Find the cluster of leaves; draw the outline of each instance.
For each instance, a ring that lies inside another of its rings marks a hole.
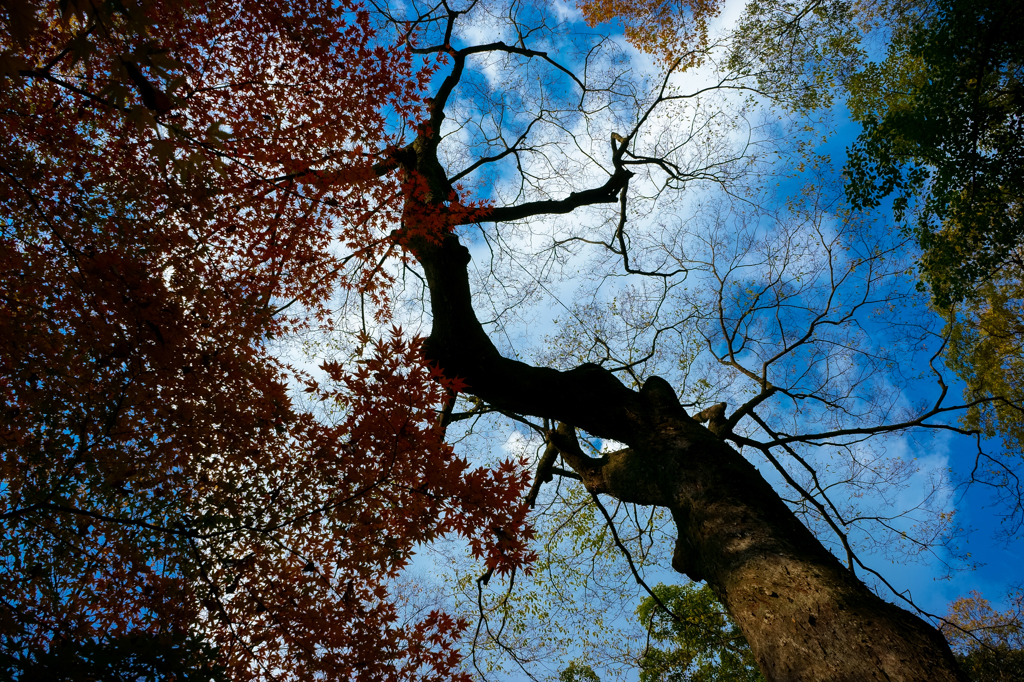
[[[646,597],[637,609],[637,617],[648,633],[648,645],[638,661],[640,680],[644,682],[763,682],[763,677],[747,643],[707,585],[687,584],[675,586],[657,585],[652,590],[653,596]],[[561,682],[601,682],[590,666],[574,661],[558,675]]]
[[[528,560],[522,468],[511,460],[495,470],[471,469],[444,442],[436,410],[458,386],[423,365],[418,343],[396,330],[381,342],[360,339],[365,356],[357,363],[324,365],[330,384],[323,387],[272,356],[268,340],[327,321],[327,299],[338,286],[359,291],[386,313],[384,257],[398,247],[391,233],[401,207],[399,182],[377,177],[398,141],[387,132],[419,117],[419,91],[432,72],[380,36],[358,4],[318,0],[78,2],[4,3],[0,44],[0,390],[0,648],[13,670],[43,663],[61,642],[203,640],[217,647],[217,664],[247,680],[288,671],[303,680],[320,674],[349,679],[461,676],[453,646],[465,624],[440,613],[402,624],[387,585],[408,562],[416,544],[447,533],[462,534],[491,568],[503,572]],[[289,391],[299,385],[335,419],[326,422],[296,405]]]
[[[845,86],[862,63],[864,33],[859,24],[858,7],[848,2],[804,0],[752,0],[746,6],[734,36],[729,55],[729,68],[756,78],[757,89],[783,107],[805,114],[831,105],[837,89]]]
[[[850,109],[865,128],[849,152],[846,193],[855,206],[877,207],[883,198],[892,194],[895,217],[911,226],[922,250],[920,269],[937,305],[949,317],[949,364],[966,383],[965,399],[973,405],[962,422],[990,437],[1000,434],[1010,452],[1022,451],[1021,408],[1024,386],[1020,357],[1024,341],[1021,300],[1022,244],[1021,202],[1024,197],[1024,118],[1024,22],[1016,3],[999,0],[946,0],[888,9],[894,30],[885,62],[871,65],[850,81]],[[997,490],[1006,491],[1012,476],[1003,464],[994,462],[990,472],[976,472],[976,477],[991,475]],[[1019,528],[1019,513],[1012,526]]]
[[[681,585],[657,585],[652,590],[654,596],[646,598],[637,609],[638,618],[648,629],[652,642],[659,646],[651,646],[640,660],[641,678],[642,682],[689,680],[696,682],[760,682],[764,679],[747,643],[707,585],[687,584]]]
[[[1018,593],[1012,600],[1011,608],[1003,613],[996,611],[987,600],[976,591],[972,591],[968,596],[959,598],[950,604],[945,623],[941,628],[965,673],[975,682],[1011,682],[1024,678],[1024,623],[1021,618],[1024,605],[1024,594]]]
[[[849,152],[847,194],[855,207],[877,207],[884,196],[896,194],[893,204],[898,221],[912,214],[913,228],[923,250],[921,270],[941,308],[973,295],[976,282],[991,279],[1021,245],[1021,202],[1024,195],[1024,131],[1021,113],[1024,106],[1024,18],[1013,0],[944,0],[896,18],[904,24],[891,43],[885,63],[871,65],[851,82],[851,111],[865,128]]]
[[[949,364],[966,383],[965,396],[972,401],[980,401],[992,396],[998,396],[999,400],[979,402],[968,412],[964,421],[966,426],[981,430],[989,439],[1000,434],[1007,451],[1024,452],[1024,414],[1019,407],[1024,401],[1024,291],[1018,267],[1006,267],[1003,272],[1006,277],[977,286],[976,296],[960,305],[950,315]]]
[[[587,0],[578,4],[585,19],[591,26],[610,21],[620,22],[623,26],[626,39],[639,49],[657,55],[681,68],[686,68],[702,62],[709,39],[709,22],[720,12],[722,4],[719,0],[673,0],[666,2],[655,0],[646,0],[624,4],[615,0]]]

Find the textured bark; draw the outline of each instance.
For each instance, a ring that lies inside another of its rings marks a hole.
[[[877,597],[817,541],[749,462],[711,431],[686,414],[668,383],[654,376],[638,392],[629,389],[605,369],[587,364],[566,372],[532,366],[500,356],[473,312],[467,273],[469,254],[454,235],[438,244],[421,241],[411,247],[425,269],[431,295],[433,328],[424,350],[448,375],[464,378],[470,392],[501,409],[556,420],[631,446],[598,459],[585,456],[569,433],[551,433],[550,438],[590,492],[606,494],[626,502],[667,507],[672,512],[679,534],[672,566],[693,579],[707,581],[743,631],[768,680],[862,681],[867,680],[933,681],[964,680],[943,637],[923,620]]]
[[[662,420],[635,448],[631,469],[649,469],[652,462],[677,525],[679,538],[672,566],[694,579],[707,581],[747,638],[768,680],[959,680],[956,664],[942,635],[919,618],[877,597],[814,538],[749,462],[707,430],[682,418]]]

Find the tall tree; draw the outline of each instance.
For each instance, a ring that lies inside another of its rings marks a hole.
[[[4,417],[0,426],[0,552],[0,643],[9,672],[23,678],[68,647],[114,642],[89,654],[113,654],[132,643],[204,640],[218,650],[217,662],[239,680],[287,673],[300,679],[460,677],[452,644],[464,625],[439,612],[403,621],[387,587],[419,542],[447,533],[463,533],[499,572],[519,562],[524,506],[513,502],[524,478],[513,464],[494,470],[470,469],[443,441],[433,413],[444,391],[420,360],[419,342],[395,330],[376,339],[363,336],[351,363],[325,362],[323,386],[278,359],[269,346],[275,338],[327,323],[327,297],[341,285],[383,305],[381,259],[396,248],[388,218],[401,184],[377,178],[372,165],[390,159],[389,125],[418,118],[419,83],[430,71],[413,67],[409,53],[376,36],[367,13],[353,4],[329,2],[214,2],[19,2],[3,4],[0,182],[0,359]],[[289,397],[296,386],[312,399],[306,406]]]
[[[636,361],[618,365],[632,389],[611,370],[591,362],[564,370],[530,364],[501,354],[477,318],[468,267],[473,260],[457,231],[437,240],[418,236],[443,219],[453,225],[487,222],[495,225],[493,237],[499,244],[505,224],[546,215],[559,215],[601,204],[619,204],[603,238],[585,229],[556,238],[556,245],[590,241],[615,256],[623,272],[668,283],[697,260],[676,255],[688,245],[681,241],[653,256],[629,235],[631,187],[639,173],[663,174],[659,184],[678,187],[705,178],[727,183],[730,167],[723,155],[706,153],[685,166],[679,161],[680,137],[646,138],[647,124],[659,108],[681,96],[666,85],[630,112],[633,123],[613,134],[603,154],[590,146],[590,158],[600,158],[604,179],[588,187],[563,174],[558,179],[568,187],[556,198],[546,198],[550,188],[536,185],[552,151],[530,141],[532,131],[480,130],[493,147],[468,159],[453,158],[465,171],[451,171],[441,155],[444,130],[465,130],[471,123],[454,96],[472,59],[490,54],[506,69],[526,59],[551,60],[550,55],[530,48],[525,29],[512,14],[514,45],[498,41],[457,48],[451,44],[463,12],[447,7],[415,16],[416,23],[440,25],[435,41],[416,50],[450,55],[451,67],[434,92],[430,121],[399,159],[403,170],[423,183],[406,198],[402,227],[413,234],[407,245],[423,268],[430,294],[431,332],[424,345],[426,355],[494,410],[562,424],[545,432],[554,454],[542,463],[559,456],[592,495],[607,495],[625,503],[666,507],[672,514],[678,536],[672,567],[696,580],[706,580],[742,631],[767,679],[961,679],[953,658],[939,632],[915,616],[878,598],[820,543],[751,464],[726,442],[751,447],[773,461],[776,448],[801,460],[793,445],[803,439],[843,444],[843,436],[873,432],[864,426],[791,436],[782,426],[773,427],[755,410],[775,396],[789,400],[831,400],[819,393],[835,380],[829,357],[804,356],[799,363],[822,364],[814,377],[789,378],[773,366],[781,358],[802,353],[809,340],[853,319],[859,306],[876,306],[875,276],[869,274],[855,297],[835,293],[822,302],[823,311],[799,319],[788,314],[775,317],[780,337],[756,350],[745,349],[762,308],[784,309],[788,299],[809,296],[811,292],[781,273],[760,291],[725,288],[718,309],[723,329],[707,350],[755,383],[755,393],[730,414],[722,403],[697,415],[708,427],[686,412],[669,382],[657,376],[639,376]],[[514,200],[465,219],[450,213],[452,183],[489,162],[513,157],[523,176]],[[888,431],[924,426],[948,409],[940,402],[878,428]],[[577,431],[625,444],[623,449],[596,457],[587,456],[577,440]],[[821,277],[836,287],[875,261],[868,253],[837,273],[830,258]],[[574,75],[582,113],[598,103],[616,84],[601,88]],[[826,508],[825,490],[805,492],[804,501],[836,526],[842,515]],[[527,119],[538,127],[563,113],[551,103],[538,101],[537,113]],[[776,254],[766,254],[769,270],[790,257],[798,269],[799,257],[780,243]],[[754,421],[764,440],[741,435],[736,428],[745,417]],[[798,388],[804,378],[821,381],[814,399]],[[471,130],[451,142],[457,146],[474,137]],[[757,370],[746,367],[748,352],[757,357]],[[525,163],[533,155],[544,157],[536,167]],[[725,76],[720,85],[737,85]],[[459,117],[448,122],[449,110]]]

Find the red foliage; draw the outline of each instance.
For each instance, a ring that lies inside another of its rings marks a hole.
[[[133,632],[195,631],[217,644],[233,675],[246,679],[288,672],[300,679],[459,677],[453,645],[465,625],[437,612],[419,623],[400,623],[386,585],[406,565],[416,544],[459,533],[491,567],[505,571],[527,560],[523,467],[511,461],[494,470],[471,469],[445,444],[435,416],[444,391],[459,388],[423,367],[416,344],[399,333],[372,344],[356,366],[326,365],[330,386],[307,385],[339,422],[327,424],[294,405],[287,387],[300,376],[270,354],[266,341],[327,319],[326,302],[336,287],[356,287],[382,302],[386,276],[377,264],[397,247],[392,231],[402,207],[402,186],[373,172],[401,140],[388,138],[389,121],[415,121],[427,69],[415,70],[410,56],[376,34],[360,6],[332,0],[193,0],[111,3],[83,0],[5,4],[0,49],[0,392],[4,414],[0,424],[0,650],[16,657],[54,641]]]

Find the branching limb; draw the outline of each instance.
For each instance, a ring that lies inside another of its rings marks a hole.
[[[655,602],[659,608],[677,622],[682,623],[684,620],[668,608],[662,601],[651,589],[644,580],[636,567],[631,554],[621,541],[619,537],[613,520],[595,493],[591,495],[593,501],[602,514],[611,533],[616,546],[622,553],[627,560],[628,564],[637,584],[641,586]]]
[[[542,485],[553,480],[553,470],[554,463],[558,455],[558,450],[553,444],[549,442],[538,464],[537,469],[532,486],[526,498],[526,502],[531,508],[535,507],[537,497]]]

